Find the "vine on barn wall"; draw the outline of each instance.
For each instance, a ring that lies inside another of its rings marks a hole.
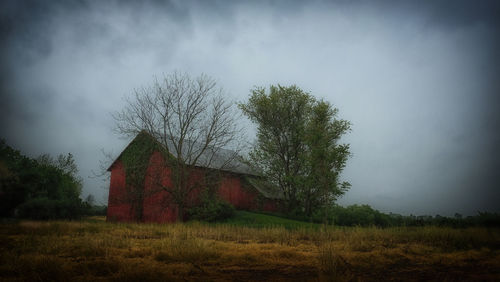
[[[141,132],[129,145],[122,154],[120,158],[125,170],[125,178],[128,196],[128,201],[133,207],[135,214],[135,219],[139,221],[142,220],[143,210],[143,201],[145,197],[144,192],[144,186],[147,170],[151,156],[155,151],[162,152],[164,151],[159,143],[146,133]]]
[[[155,148],[150,140],[146,140],[145,136],[140,135],[135,138],[121,155],[121,160],[123,165],[125,169],[126,177],[126,184],[132,184],[143,183],[151,154],[153,153]]]

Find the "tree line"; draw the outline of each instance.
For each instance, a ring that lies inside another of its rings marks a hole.
[[[361,227],[374,226],[383,228],[388,227],[415,226],[444,226],[458,228],[477,226],[486,227],[500,227],[500,214],[487,212],[479,212],[475,215],[471,216],[463,216],[457,212],[453,217],[437,215],[404,215],[393,213],[385,213],[375,209],[368,205],[352,205],[344,207],[333,203],[325,212],[314,214],[312,216],[296,215],[290,217],[297,220],[318,223],[323,223],[340,226],[363,226]],[[284,217],[290,218],[288,214],[283,214]]]
[[[92,203],[92,196],[88,196],[88,201],[81,201],[82,180],[78,175],[78,170],[73,156],[70,152],[66,155],[60,154],[56,159],[47,154],[40,155],[37,159],[30,158],[6,144],[5,140],[0,140],[0,217],[16,217],[36,219],[76,219],[85,214],[102,213]]]

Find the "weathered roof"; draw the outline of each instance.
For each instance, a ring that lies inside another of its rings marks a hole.
[[[245,177],[245,179],[250,185],[256,189],[265,197],[271,199],[282,199],[284,198],[283,194],[277,187],[273,187],[270,183],[260,178],[256,177]]]
[[[235,151],[222,148],[211,147],[205,149],[198,159],[193,165],[201,167],[220,170],[240,174],[259,176],[259,174],[254,171],[246,164],[242,161],[242,157]],[[183,157],[195,155],[203,150],[201,144],[195,142],[189,143],[192,141],[183,141],[187,144],[182,149],[182,153]],[[141,135],[149,137],[160,146],[165,147],[162,143],[146,131],[141,131],[126,147],[109,167],[108,170],[109,172],[114,163],[119,160],[124,151]],[[170,138],[167,141],[168,150],[173,157],[177,158],[177,156],[174,144]],[[195,161],[187,158],[186,163],[192,163]],[[191,149],[191,153],[187,151]]]
[[[248,165],[243,162],[243,158],[235,151],[217,147],[208,147],[202,152],[198,160],[194,161],[194,156],[198,155],[203,150],[203,146],[199,143],[194,142],[187,140],[182,148],[182,157],[187,158],[185,161],[196,166],[232,172],[240,174],[257,175]],[[177,158],[177,154],[173,143],[171,139],[167,139],[167,143],[170,153]],[[192,153],[188,151],[192,149]]]
[[[196,164],[196,166],[220,170],[238,174],[245,175],[246,182],[257,190],[265,197],[271,199],[283,199],[283,194],[277,189],[261,178],[259,174],[254,171],[246,164],[242,161],[242,157],[238,155],[236,151],[220,148],[211,149],[210,148],[202,154]],[[164,147],[164,145],[151,135],[145,131],[141,131],[127,146],[113,162],[109,167],[107,171],[111,171],[112,166],[119,160],[123,153],[135,140],[141,136],[146,136],[148,137],[159,146]],[[168,151],[175,157],[177,157],[173,148],[173,143],[169,140],[167,142],[170,150]],[[193,143],[191,147],[195,148],[201,145]],[[182,155],[188,155],[187,152]],[[186,151],[189,146],[186,146]]]

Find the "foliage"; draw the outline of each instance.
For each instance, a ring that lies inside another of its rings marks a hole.
[[[372,208],[368,205],[352,205],[345,208],[340,206],[335,206],[332,210],[332,217],[331,219],[334,224],[344,226],[375,226],[386,227],[390,225],[390,220],[388,216]]]
[[[72,218],[78,218],[84,211],[84,205],[79,197],[81,192],[82,181],[77,175],[77,168],[72,154],[64,155],[59,155],[56,160],[47,155],[42,155],[36,160],[27,157],[9,146],[2,140],[0,144],[0,196],[1,216],[14,216],[17,209],[18,216],[37,219]]]
[[[113,199],[122,202],[131,204],[133,210],[137,221],[141,221],[143,216],[143,204],[146,197],[144,187],[147,170],[151,156],[155,151],[160,152],[164,152],[161,145],[150,135],[144,131],[139,133],[123,152],[120,157],[120,159],[124,167],[125,171],[126,194],[123,195],[125,199]]]
[[[462,228],[478,226],[483,227],[500,227],[500,214],[495,213],[481,212],[474,216],[460,217],[462,216],[448,217],[438,215],[434,216],[425,215],[419,216],[411,215],[407,216],[391,213],[387,214],[379,211],[368,205],[352,205],[345,207],[338,205],[333,205],[329,207],[319,210],[311,216],[301,215],[285,215],[286,217],[297,220],[308,222],[327,224],[339,226],[375,226],[384,228],[389,227],[414,226],[412,227],[427,226],[443,226],[457,228]]]
[[[339,182],[340,173],[344,168],[349,156],[349,145],[345,144],[336,144],[342,135],[350,129],[350,124],[348,121],[335,119],[337,115],[338,109],[332,107],[328,102],[322,101],[318,101],[313,105],[310,119],[307,124],[304,140],[308,150],[306,161],[306,182],[303,184],[304,188],[300,190],[304,204],[305,214],[309,215],[331,205],[338,197],[342,195],[349,189],[350,185],[348,182]]]
[[[78,218],[82,215],[87,213],[86,210],[86,206],[79,201],[73,201],[67,198],[63,199],[50,199],[45,197],[43,198],[34,198],[27,201],[18,206],[18,213],[19,217],[23,218],[27,218],[39,220],[60,219],[71,219]]]
[[[0,191],[1,195],[0,200],[0,206],[1,216],[13,216],[15,208],[26,200],[36,189],[38,183],[39,175],[36,170],[37,166],[35,161],[22,155],[19,151],[15,150],[6,144],[4,140],[0,140]]]
[[[102,205],[96,204],[96,202],[95,197],[91,194],[89,194],[85,199],[83,203],[84,207],[84,215],[87,216],[106,216],[107,214],[107,207],[106,205]]]
[[[86,203],[84,203],[84,216],[106,216],[107,214],[107,206],[103,205],[89,205]]]
[[[303,137],[306,125],[306,120],[311,110],[311,96],[294,86],[288,88],[271,86],[269,95],[265,93],[265,89],[261,88],[254,89],[247,103],[238,105],[251,121],[257,124],[257,143],[250,155],[251,164],[259,168],[270,182],[277,185],[281,189],[290,210],[298,205],[299,200],[298,189],[299,183],[303,181],[302,171],[306,152]]]
[[[479,212],[477,216],[471,217],[467,217],[465,220],[471,225],[479,226],[492,227],[500,227],[500,214],[498,213]],[[460,218],[456,218],[457,220]]]
[[[189,209],[188,213],[190,219],[210,222],[223,221],[233,216],[235,212],[235,208],[231,204],[227,202],[217,198],[211,199],[205,197],[202,201],[200,205]]]
[[[126,175],[126,182],[133,186],[138,185],[142,186],[144,183],[146,175],[146,171],[148,167],[150,158],[154,151],[163,152],[162,146],[150,135],[144,131],[139,133],[123,152],[120,159],[125,169]]]
[[[349,155],[349,144],[338,144],[341,136],[350,130],[350,122],[336,118],[338,111],[327,102],[319,100],[295,86],[285,87],[279,85],[270,87],[268,94],[264,88],[257,88],[253,90],[247,103],[239,105],[245,115],[249,117],[251,121],[257,124],[257,141],[250,155],[250,163],[258,168],[270,182],[279,187],[287,203],[288,214],[304,214],[309,216],[321,209],[330,205],[350,187],[349,183],[340,181],[340,174],[344,167]]]

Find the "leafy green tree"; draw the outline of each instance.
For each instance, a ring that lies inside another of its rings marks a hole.
[[[27,157],[9,146],[2,140],[0,144],[0,216],[15,216],[17,211],[18,216],[39,219],[64,218],[78,218],[83,212],[83,206],[80,197],[82,181],[77,175],[77,169],[75,161],[71,154],[61,155],[55,160],[48,155],[42,155],[36,160]]]
[[[301,190],[301,195],[306,215],[312,215],[314,209],[325,208],[333,203],[337,198],[345,193],[351,185],[347,182],[339,182],[340,173],[344,168],[350,153],[348,144],[337,144],[342,135],[350,130],[350,123],[345,120],[340,120],[335,118],[338,113],[338,109],[332,107],[330,103],[323,101],[315,101],[307,125],[304,138],[304,141],[308,149],[306,162],[307,166],[306,173],[306,182]]]
[[[7,145],[5,141],[1,139],[0,144],[0,216],[14,216],[15,209],[33,194],[36,190],[39,177],[36,167],[37,163],[33,160],[22,155],[19,151],[14,149]]]
[[[338,110],[325,101],[319,101],[296,86],[285,87],[271,85],[267,94],[265,88],[256,88],[252,90],[248,103],[238,105],[247,117],[257,125],[257,138],[255,146],[249,156],[251,164],[255,166],[272,183],[283,193],[286,204],[286,208],[289,213],[304,213],[310,216],[319,209],[331,204],[350,187],[348,182],[340,183],[339,176],[344,167],[349,155],[349,144],[338,144],[340,137],[350,130],[350,122],[336,118]]]
[[[304,139],[307,118],[310,114],[311,110],[312,97],[295,86],[288,87],[276,86],[271,86],[268,95],[264,88],[257,88],[253,90],[247,103],[238,105],[249,119],[257,125],[257,142],[250,155],[250,162],[255,166],[266,176],[268,180],[279,187],[287,203],[287,209],[291,210],[298,206],[299,186],[304,180],[305,162],[307,149]]]
[[[40,156],[37,158],[38,168],[43,176],[42,178],[44,189],[39,189],[39,192],[46,192],[49,198],[60,199],[64,198],[71,199],[78,199],[81,193],[82,185],[82,179],[77,175],[78,171],[73,155],[70,152],[66,155],[60,154],[55,160],[49,155],[45,154]]]

